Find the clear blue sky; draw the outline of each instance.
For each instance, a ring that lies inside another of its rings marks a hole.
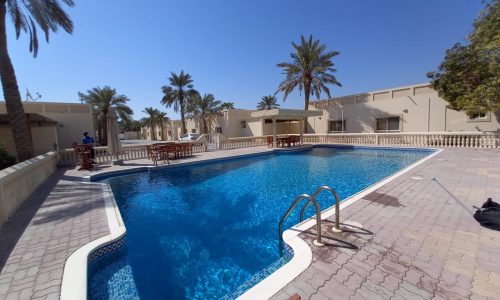
[[[35,60],[28,52],[28,41],[25,34],[16,42],[13,32],[13,27],[9,19],[9,48],[23,99],[27,87],[33,94],[37,92],[43,96],[42,101],[80,102],[76,93],[97,86],[110,85],[129,97],[136,119],[141,118],[143,107],[152,106],[167,111],[170,117],[177,117],[172,111],[161,106],[161,86],[166,84],[170,72],[184,70],[192,75],[196,89],[203,93],[213,93],[217,99],[234,102],[238,108],[253,108],[262,96],[274,93],[283,76],[275,64],[287,60],[292,49],[290,42],[299,40],[301,34],[314,36],[327,45],[328,49],[339,51],[340,55],[334,58],[337,69],[337,79],[343,84],[343,88],[332,88],[332,96],[338,96],[427,81],[426,72],[435,69],[442,59],[445,50],[464,38],[482,7],[481,1],[465,0],[396,0],[372,1],[334,0],[317,1],[277,0],[198,1],[76,0],[76,7],[67,9],[75,24],[74,34],[69,35],[61,31],[51,36],[50,44],[46,44],[42,37],[39,54]],[[293,93],[282,106],[302,108],[304,97]]]

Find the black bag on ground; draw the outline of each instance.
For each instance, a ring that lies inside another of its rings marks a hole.
[[[495,202],[489,197],[486,202],[482,205],[481,209],[477,209],[474,215],[474,217],[481,225],[490,229],[496,230],[500,231],[500,204]]]

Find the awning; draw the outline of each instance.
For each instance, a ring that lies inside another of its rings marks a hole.
[[[267,118],[276,119],[300,119],[310,117],[322,116],[324,111],[312,110],[286,109],[273,109],[271,110],[267,110],[252,112],[250,117],[257,118],[262,118],[269,119]]]
[[[30,126],[35,127],[53,127],[57,126],[58,122],[56,121],[36,113],[28,113],[26,114],[30,124]],[[0,114],[0,125],[5,125],[10,126],[10,125],[7,114]]]

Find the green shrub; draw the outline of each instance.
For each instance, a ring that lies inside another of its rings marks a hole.
[[[2,145],[0,145],[0,170],[7,168],[15,164],[16,164],[16,158],[12,156],[7,152],[6,148]]]

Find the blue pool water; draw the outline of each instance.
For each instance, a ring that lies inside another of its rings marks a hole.
[[[312,193],[321,185],[330,185],[336,189],[341,199],[345,199],[430,154],[430,151],[418,150],[407,151],[360,148],[316,147],[310,150],[293,153],[269,154],[210,163],[172,168],[109,178],[104,181],[110,184],[127,229],[127,247],[93,264],[89,272],[89,299],[217,299],[233,291],[263,269],[279,260],[277,230],[279,219],[297,196],[303,193]],[[333,199],[325,193],[318,199],[323,209],[333,204]],[[289,219],[286,229],[298,222],[298,210]]]

